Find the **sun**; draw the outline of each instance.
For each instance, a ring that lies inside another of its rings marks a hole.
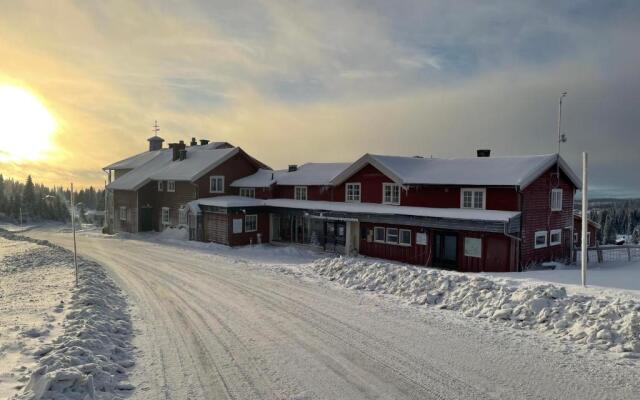
[[[27,161],[36,161],[44,158],[46,152],[52,148],[52,137],[58,125],[53,116],[36,96],[27,90],[16,86],[0,85],[0,161],[12,161],[16,162]]]

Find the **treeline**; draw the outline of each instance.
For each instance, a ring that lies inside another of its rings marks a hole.
[[[594,221],[600,224],[601,228],[598,234],[598,241],[602,244],[611,244],[615,243],[617,235],[633,235],[635,241],[640,239],[640,200],[603,200],[591,202],[590,218]]]
[[[70,221],[70,190],[59,187],[50,187],[34,183],[32,177],[28,176],[25,182],[20,182],[10,178],[5,179],[0,173],[0,219],[17,222],[22,218],[22,222],[45,220],[51,220],[65,222]],[[91,187],[75,193],[75,199],[79,215],[84,216],[84,210],[104,210],[104,191]]]

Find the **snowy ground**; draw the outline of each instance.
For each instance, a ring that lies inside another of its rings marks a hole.
[[[81,272],[78,287],[74,289],[73,256],[68,250],[47,243],[14,235],[0,232],[0,347],[0,398],[31,399],[111,399],[116,394],[122,396],[130,394],[133,388],[126,380],[126,370],[133,365],[131,342],[131,328],[125,299],[99,265],[80,259]]]
[[[48,247],[28,242],[8,240],[0,236],[0,398],[7,398],[24,385],[29,378],[25,375],[38,364],[33,351],[52,341],[62,333],[61,325],[65,312],[65,304],[69,301],[73,278],[72,269],[62,260],[50,259]],[[50,261],[45,264],[41,262],[44,258]]]
[[[617,352],[588,348],[579,342],[541,333],[523,324],[511,324],[492,314],[495,319],[466,317],[461,307],[452,311],[418,304],[423,298],[408,299],[397,290],[379,291],[345,290],[339,286],[353,286],[358,273],[341,280],[336,271],[345,269],[321,260],[322,255],[290,248],[260,248],[230,249],[219,246],[184,242],[173,236],[143,235],[126,238],[109,237],[87,232],[79,235],[79,252],[103,264],[128,295],[133,306],[134,344],[138,349],[136,366],[131,370],[131,380],[136,388],[132,399],[177,398],[202,399],[217,398],[248,399],[439,398],[443,399],[492,398],[632,399],[640,389],[640,370],[635,361],[620,357]],[[28,235],[45,238],[69,248],[71,235],[32,229]],[[466,287],[476,301],[489,287]],[[562,298],[562,292],[550,291],[542,301],[552,302]],[[534,291],[527,304],[534,307],[539,295]],[[379,284],[392,289],[389,278],[386,274]],[[459,304],[465,303],[464,289],[456,294]],[[511,311],[513,315],[529,315],[530,309]]]

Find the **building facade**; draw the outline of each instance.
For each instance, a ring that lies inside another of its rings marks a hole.
[[[172,144],[169,149],[155,148],[105,168],[111,180],[107,187],[112,196],[111,227],[114,231],[137,232],[176,226],[188,227],[190,239],[234,246],[261,243],[294,243],[346,255],[363,255],[411,263],[474,272],[491,271],[498,272],[519,271],[530,265],[552,260],[571,259],[574,234],[573,198],[581,183],[561,157],[555,154],[535,156],[491,157],[485,152],[474,158],[450,159],[384,156],[367,154],[352,163],[310,163],[275,172],[241,150],[228,144],[195,144]]]

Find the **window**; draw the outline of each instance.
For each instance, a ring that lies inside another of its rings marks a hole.
[[[245,232],[253,232],[257,231],[257,215],[253,214],[255,215],[246,215],[245,218]]]
[[[486,189],[482,188],[478,189],[465,188],[461,190],[461,208],[478,209],[485,209],[486,207],[485,196],[486,198]]]
[[[359,183],[347,183],[345,189],[345,197],[346,195],[345,201],[348,202],[360,202],[361,200],[361,184]]]
[[[183,206],[181,206],[179,210],[179,225],[187,225],[188,220],[187,217],[188,213],[186,212],[188,211],[187,207]]]
[[[385,228],[381,227],[374,227],[374,241],[377,242],[384,243],[385,241]]]
[[[479,238],[465,237],[464,246],[464,256],[477,258],[481,258],[482,254],[482,239]]]
[[[398,229],[396,228],[387,228],[386,231],[386,242],[390,244],[398,244]]]
[[[234,234],[238,234],[242,233],[243,229],[243,220],[240,218],[236,219],[233,219],[233,232]]]
[[[169,225],[170,223],[170,209],[167,207],[163,207],[162,210],[162,216],[161,214],[162,224],[165,225]]]
[[[163,190],[163,181],[159,181],[158,180],[157,185],[158,192],[162,192]]]
[[[549,243],[550,246],[559,245],[561,244],[561,229],[556,229],[558,230],[553,230],[550,232]]]
[[[535,232],[535,249],[537,249],[547,247],[547,231],[537,231],[539,232]]]
[[[211,176],[210,179],[210,193],[224,193],[224,176]]]
[[[295,200],[306,200],[308,199],[307,194],[307,187],[305,186],[295,186],[295,191],[294,195]]]
[[[383,204],[398,205],[400,204],[400,185],[391,183],[383,183]]]
[[[171,180],[169,181],[167,181],[167,191],[170,192],[175,192],[175,181]]]
[[[411,230],[401,229],[399,231],[399,244],[403,246],[411,246],[411,242],[412,234]]]
[[[561,189],[552,189],[551,194],[551,210],[554,211],[561,211],[562,209],[562,204],[563,190]]]
[[[127,208],[123,206],[122,205],[119,209],[119,216],[121,221],[127,221]]]
[[[239,195],[243,197],[246,197],[255,198],[255,188],[240,188],[239,191]]]

